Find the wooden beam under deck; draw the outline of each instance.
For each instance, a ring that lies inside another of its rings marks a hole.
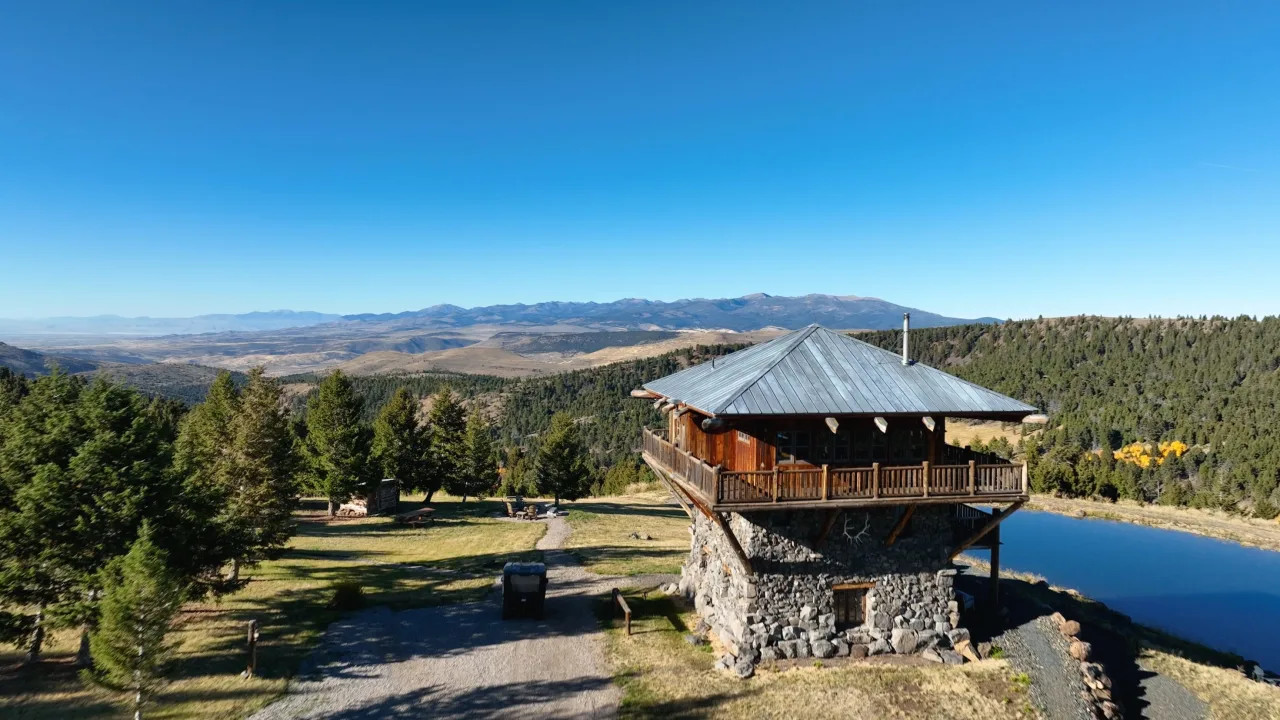
[[[1015,512],[1023,505],[1025,501],[1019,500],[1003,510],[995,510],[991,519],[972,535],[957,547],[950,555],[948,560],[954,560],[958,555],[971,546]]]
[[[682,490],[690,502],[710,520],[720,528],[747,576],[752,575],[754,571],[751,562],[727,523],[720,513],[716,512],[702,500],[697,492],[688,486],[677,477],[673,475],[670,477],[672,484]]]
[[[815,538],[814,544],[815,549],[820,547],[824,544],[841,512],[836,509],[828,509],[822,525],[819,532]]]
[[[909,504],[906,508],[886,539],[885,546],[892,546],[896,541],[901,533],[905,528],[914,513],[916,506],[915,504]]]
[[[666,485],[691,520],[694,518],[693,511],[689,504],[686,500],[682,490],[677,487],[667,476],[666,471],[658,464],[645,457],[644,459],[646,463],[664,485]]]

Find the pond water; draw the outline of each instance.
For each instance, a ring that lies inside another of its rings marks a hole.
[[[1140,622],[1221,650],[1237,653],[1273,671],[1280,671],[1280,552],[1244,547],[1235,543],[1186,533],[1112,521],[1069,517],[1050,513],[1021,510],[1002,523],[1001,566],[1040,575],[1056,585],[1073,588]],[[986,559],[987,551],[975,551],[974,555]]]

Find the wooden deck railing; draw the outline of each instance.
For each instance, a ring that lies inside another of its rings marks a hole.
[[[643,451],[650,459],[696,490],[709,505],[730,505],[802,502],[812,503],[862,501],[869,503],[930,499],[945,501],[948,497],[963,502],[984,498],[1025,496],[1028,492],[1025,466],[1021,464],[970,461],[965,464],[885,466],[875,463],[869,467],[781,467],[774,470],[730,471],[715,467],[679,448],[646,428],[643,433]],[[958,456],[952,452],[947,457],[952,460]],[[991,458],[979,455],[983,461]]]

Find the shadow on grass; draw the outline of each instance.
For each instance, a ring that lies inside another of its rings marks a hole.
[[[651,505],[624,504],[611,502],[588,500],[584,500],[577,504],[570,504],[567,509],[571,512],[575,510],[602,515],[635,516],[646,516],[658,518],[677,519],[688,519],[688,517],[680,507],[675,507]]]

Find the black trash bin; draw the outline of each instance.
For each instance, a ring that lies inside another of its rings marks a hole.
[[[503,569],[503,592],[502,619],[509,619],[515,617],[530,617],[539,619],[543,618],[545,596],[547,584],[546,568],[544,563],[527,563],[507,562]]]

